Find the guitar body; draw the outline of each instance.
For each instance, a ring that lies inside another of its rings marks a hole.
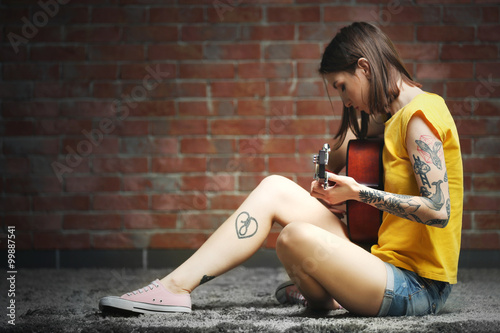
[[[347,176],[354,178],[357,182],[371,188],[383,190],[383,176],[382,153],[384,142],[380,139],[373,140],[351,140],[348,145],[346,163],[346,172]],[[347,226],[350,239],[355,243],[372,244],[376,244],[378,237],[378,232],[382,219],[382,211],[359,201],[350,200],[346,202],[347,210]]]

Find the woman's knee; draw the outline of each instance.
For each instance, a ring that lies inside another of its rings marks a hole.
[[[299,247],[310,238],[309,235],[309,228],[313,227],[311,224],[298,222],[294,222],[285,226],[280,233],[277,239],[276,250],[279,257],[282,253],[288,252]]]

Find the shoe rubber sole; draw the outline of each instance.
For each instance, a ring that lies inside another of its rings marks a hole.
[[[169,313],[179,313],[177,312],[190,313],[192,310],[188,307],[179,306],[163,305],[159,305],[151,304],[147,303],[137,302],[126,300],[116,296],[108,296],[100,299],[99,304],[99,309],[105,312],[106,308],[110,308],[128,311],[136,313],[148,314]]]

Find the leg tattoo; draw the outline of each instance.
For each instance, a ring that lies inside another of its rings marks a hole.
[[[235,223],[236,232],[239,239],[249,238],[256,234],[258,227],[258,223],[256,219],[250,216],[249,212],[241,212],[237,217]]]

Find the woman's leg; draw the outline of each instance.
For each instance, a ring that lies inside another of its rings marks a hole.
[[[310,196],[308,192],[295,183],[281,176],[270,176],[263,180],[241,205],[211,236],[189,259],[171,273],[161,280],[168,290],[177,293],[191,292],[202,283],[222,274],[237,266],[246,260],[258,250],[268,234],[274,221],[284,226],[293,222],[304,222],[312,224],[337,235],[339,239],[347,240],[345,227],[341,221],[316,199]]]
[[[326,232],[322,229],[308,223],[292,223],[285,227],[280,234],[277,243],[277,253],[292,280],[312,307],[332,309],[337,308],[338,304],[332,300],[332,296],[345,308],[350,311],[362,315],[377,315],[385,293],[387,275],[385,265],[381,260],[344,238],[331,233]]]

